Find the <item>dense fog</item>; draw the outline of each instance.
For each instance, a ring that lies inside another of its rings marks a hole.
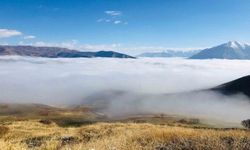
[[[190,92],[190,91],[210,88],[246,75],[250,75],[250,61],[246,60],[218,60],[214,59],[208,60],[194,60],[178,58],[149,58],[127,59],[103,58],[74,58],[70,59],[66,58],[55,59],[45,58],[36,58],[13,56],[8,56],[4,57],[0,57],[0,102],[9,103],[39,103],[60,106],[83,104],[105,104],[105,109],[103,110],[111,116],[118,116],[141,113],[145,114],[150,113],[160,113],[197,116],[206,117],[214,119],[225,119],[226,121],[239,122],[243,119],[250,117],[250,105],[247,98],[243,95],[237,95],[229,97],[221,95],[210,91],[206,92]]]

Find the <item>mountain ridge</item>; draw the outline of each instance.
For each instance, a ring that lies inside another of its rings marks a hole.
[[[13,55],[24,56],[39,57],[58,58],[77,58],[81,57],[86,58],[99,57],[103,57],[122,58],[135,58],[135,57],[125,54],[116,52],[114,51],[99,51],[95,52],[81,51],[70,49],[58,47],[44,47],[28,46],[30,45],[24,46],[8,46],[10,45],[3,46],[5,45],[0,45],[0,56]]]

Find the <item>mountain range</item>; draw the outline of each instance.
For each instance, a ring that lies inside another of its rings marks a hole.
[[[229,41],[229,42],[216,46],[202,50],[182,51],[167,50],[162,52],[152,52],[142,53],[136,57],[183,57],[193,59],[214,59],[212,58],[219,59],[250,59],[250,45],[246,44],[242,44],[236,41]],[[26,56],[37,57],[60,58],[74,58],[83,57],[88,58],[97,57],[101,57],[124,58],[136,58],[126,54],[120,53],[113,51],[103,51],[91,52],[74,50],[65,48],[55,47],[46,47],[24,46],[0,46],[0,55],[13,55]]]
[[[167,51],[159,52],[148,52],[137,55],[137,57],[188,57],[186,58],[193,56],[195,54],[199,53],[200,51],[200,50],[184,51],[179,51],[169,50],[165,50]]]
[[[103,57],[122,58],[136,58],[134,57],[124,54],[112,51],[106,51],[90,52],[86,52],[68,49],[67,48],[53,47],[45,47],[25,46],[0,46],[0,56],[3,55],[13,55],[24,56],[39,57],[58,58],[74,58],[83,57],[87,58],[98,57]]]
[[[242,44],[236,41],[230,41],[228,42],[223,44],[210,48],[205,49],[194,55],[189,58],[192,59],[210,59],[214,58],[219,59],[250,59],[250,45],[244,44]]]

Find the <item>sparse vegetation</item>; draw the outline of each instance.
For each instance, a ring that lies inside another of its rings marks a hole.
[[[39,122],[43,124],[49,125],[53,122],[51,120],[45,119],[41,119]]]
[[[27,146],[28,148],[32,148],[39,147],[44,143],[46,139],[49,139],[49,137],[41,136],[36,137],[28,138],[23,141],[20,142],[24,142]]]
[[[250,129],[250,119],[246,119],[248,120],[243,120],[241,123],[245,128]]]
[[[79,127],[83,125],[87,125],[95,123],[93,121],[82,118],[60,118],[58,119],[53,119],[53,120],[58,126],[63,127]]]
[[[200,123],[199,119],[181,119],[177,122],[184,124],[199,124]]]

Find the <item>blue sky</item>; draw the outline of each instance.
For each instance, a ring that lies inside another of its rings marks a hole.
[[[0,0],[0,44],[24,44],[46,46],[59,46],[84,50],[101,50],[99,49],[114,50],[134,54],[144,51],[160,51],[166,49],[186,50],[209,47],[232,40],[236,40],[242,42],[250,42],[250,0],[59,0]]]

